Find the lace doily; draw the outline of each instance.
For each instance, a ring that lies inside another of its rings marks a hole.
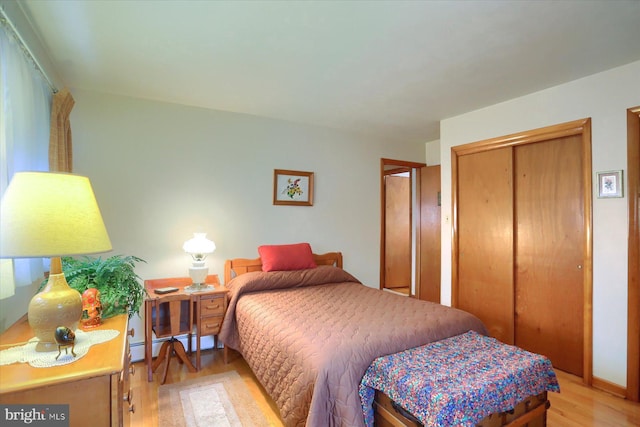
[[[99,344],[110,340],[116,337],[121,333],[117,330],[106,330],[84,331],[79,329],[75,331],[75,345],[73,349],[76,355],[75,358],[71,352],[71,347],[61,349],[61,353],[57,360],[58,350],[47,352],[36,352],[35,348],[39,340],[34,337],[25,344],[0,351],[0,365],[6,365],[16,363],[27,363],[35,368],[60,366],[72,363],[86,355],[92,345]]]

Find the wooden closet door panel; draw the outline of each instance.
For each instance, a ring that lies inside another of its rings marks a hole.
[[[458,255],[458,308],[473,313],[484,322],[492,336],[506,343],[512,344],[514,339],[513,300],[513,259],[514,255],[513,240],[513,192],[512,147],[507,147],[458,157],[457,173],[458,179],[457,217]]]
[[[409,177],[395,176],[385,176],[385,183],[385,213],[385,288],[411,287],[411,268],[412,264],[411,247],[411,181]]]
[[[583,331],[584,327],[583,302],[583,278],[584,222],[581,136],[573,136],[515,147],[516,192],[515,207],[517,225],[515,271],[515,344],[527,350],[547,355],[556,367],[581,376],[583,369]]]
[[[420,279],[418,291],[416,296],[422,300],[440,303],[441,283],[441,207],[438,203],[441,186],[440,165],[421,168],[420,203]]]

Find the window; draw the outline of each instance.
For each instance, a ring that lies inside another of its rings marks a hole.
[[[48,83],[16,35],[11,24],[0,15],[0,194],[3,194],[13,174],[19,171],[48,171],[48,153],[52,92]],[[43,277],[44,266],[42,259],[21,259],[19,260],[0,260],[0,299],[14,295],[14,286],[28,285]],[[12,275],[11,268],[15,270]]]

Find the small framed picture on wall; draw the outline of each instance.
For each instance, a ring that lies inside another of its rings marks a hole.
[[[623,197],[623,170],[618,170],[616,171],[612,171],[598,172],[597,175],[598,198],[619,198]]]
[[[308,172],[276,169],[274,172],[274,182],[273,205],[287,205],[312,206],[313,202],[314,172]]]

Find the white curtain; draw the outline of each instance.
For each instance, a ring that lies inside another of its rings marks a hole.
[[[50,87],[28,54],[24,51],[8,23],[0,19],[0,193],[3,194],[13,174],[20,171],[48,171],[48,152],[52,93]],[[13,263],[9,260],[0,260],[0,299],[14,295],[14,286],[28,285],[43,277],[46,266],[44,259],[16,259]]]

